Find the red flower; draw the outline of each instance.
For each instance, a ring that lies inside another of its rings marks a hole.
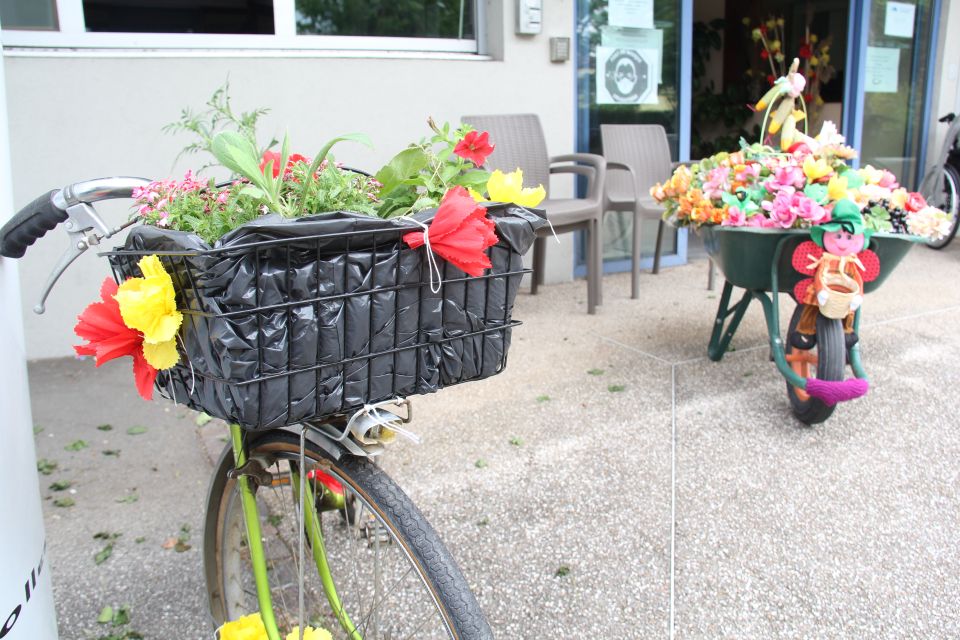
[[[759,27],[759,31],[760,30],[762,34],[766,35],[768,31],[768,30],[765,24],[761,24]]]
[[[488,143],[489,134],[485,130],[484,132],[470,131],[464,137],[454,148],[454,153],[459,156],[471,162],[478,167],[482,166],[487,158],[494,150],[494,146]]]
[[[143,335],[138,331],[127,327],[122,318],[118,304],[114,297],[118,289],[118,285],[107,277],[102,284],[100,293],[102,301],[90,304],[79,316],[74,332],[88,343],[74,346],[76,354],[94,356],[96,367],[112,359],[128,355],[132,357],[136,385],[139,393],[146,400],[152,400],[153,386],[158,371],[146,361],[143,352]]]
[[[776,79],[775,78],[772,74],[768,74],[767,76],[767,80],[768,82],[771,86],[775,84]]]
[[[444,259],[469,275],[478,276],[483,274],[483,270],[492,266],[485,252],[488,247],[495,245],[498,241],[493,221],[486,217],[487,209],[480,207],[462,186],[456,186],[447,191],[429,227],[428,234],[431,250]],[[413,249],[425,244],[425,232],[411,232],[403,236],[403,240]]]
[[[765,49],[764,49],[760,51],[760,56],[763,60],[767,60],[769,58],[769,54],[767,50]]]
[[[808,43],[804,43],[799,49],[799,53],[798,54],[800,58],[805,59],[809,59],[812,55],[812,49]]]
[[[905,205],[906,211],[915,212],[919,211],[927,206],[927,204],[924,198],[920,193],[914,192],[909,192]]]
[[[272,174],[274,178],[279,177],[279,167],[281,160],[281,153],[272,151],[265,151],[260,166],[261,173],[264,171],[268,163],[272,162]],[[285,174],[290,172],[296,163],[300,162],[309,163],[310,159],[300,154],[291,154],[288,158]]]

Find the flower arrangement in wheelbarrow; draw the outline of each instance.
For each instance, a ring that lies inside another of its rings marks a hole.
[[[510,314],[523,269],[521,257],[546,219],[523,207],[534,207],[546,196],[543,187],[523,187],[521,172],[490,174],[481,167],[495,147],[486,132],[429,121],[431,136],[404,149],[373,175],[343,166],[330,155],[334,145],[348,141],[370,145],[365,135],[353,134],[335,137],[312,156],[293,152],[286,138],[278,151],[258,147],[255,126],[259,111],[235,117],[227,104],[212,104],[210,123],[186,112],[176,129],[196,132],[201,140],[190,149],[208,151],[233,177],[220,183],[189,170],[183,179],[147,182],[133,192],[137,222],[123,247],[109,254],[119,284],[106,280],[100,298],[81,315],[75,332],[86,341],[76,352],[95,356],[97,365],[115,357],[131,355],[139,394],[150,400],[155,386],[187,405],[252,429],[270,428],[330,415],[394,397],[434,391],[444,386],[499,373],[504,366],[512,322]]]
[[[798,60],[752,108],[764,112],[762,141],[750,144],[741,139],[740,149],[679,167],[666,182],[655,185],[649,193],[665,207],[664,219],[678,227],[692,227],[703,232],[707,249],[727,280],[709,352],[713,359],[720,360],[751,298],[760,300],[767,314],[772,351],[779,368],[790,383],[789,392],[795,412],[806,422],[825,421],[837,402],[863,396],[869,387],[860,364],[856,330],[864,292],[879,285],[902,257],[912,242],[937,239],[949,230],[949,216],[926,203],[922,195],[903,188],[891,172],[869,166],[855,169],[847,163],[856,156],[834,124],[827,121],[816,136],[806,134],[805,78],[797,72]],[[798,303],[788,334],[787,354],[780,342],[775,298],[777,291],[789,291]],[[727,309],[732,285],[748,290],[739,304]],[[842,380],[845,353],[856,377]],[[786,274],[779,271],[781,255],[786,264]],[[822,319],[836,322],[821,329]],[[765,292],[774,292],[773,304]]]

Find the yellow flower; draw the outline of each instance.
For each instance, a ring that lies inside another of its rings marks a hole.
[[[908,197],[908,191],[904,188],[897,188],[892,191],[889,198],[889,202],[896,208],[902,209],[905,208]]]
[[[758,28],[754,28],[751,33],[752,38],[755,42],[761,40],[762,34],[761,30]]]
[[[171,279],[156,256],[146,256],[139,261],[138,265],[145,277],[141,278],[131,278],[120,284],[115,298],[118,303],[123,320],[126,325],[143,333],[145,343],[156,344],[167,342],[175,337],[182,321],[182,315],[176,308],[174,287]]]
[[[770,44],[770,49],[775,52],[780,50],[782,45],[780,40],[773,40]]]
[[[871,165],[867,165],[859,169],[858,172],[867,184],[878,184],[883,175],[882,171],[875,168]]]
[[[327,630],[320,628],[314,628],[309,626],[305,628],[303,639],[306,640],[332,640],[332,636]],[[299,640],[299,627],[294,627],[292,631],[286,636],[285,640]]]
[[[822,158],[815,160],[812,155],[806,158],[803,165],[803,169],[804,173],[810,181],[815,181],[826,176],[830,175],[833,171],[828,163]]]
[[[847,189],[848,183],[847,178],[835,175],[830,178],[828,185],[828,198],[832,201],[838,201],[847,197]]]
[[[259,613],[254,613],[240,618],[237,620],[225,623],[219,630],[220,634],[219,636],[220,640],[266,640],[267,636],[266,630]]]
[[[811,68],[812,67],[816,67],[819,63],[819,59],[815,56],[811,56],[809,60]]]
[[[482,194],[476,191],[471,188],[468,188],[468,193],[475,201],[480,202],[486,202],[487,198]]]
[[[151,366],[159,370],[163,370],[173,367],[179,360],[179,355],[176,349],[176,343],[175,338],[171,340],[155,344],[145,343],[142,345],[144,357]]]
[[[782,27],[785,25],[785,19],[782,17],[776,18],[776,22],[777,26]]]
[[[511,202],[524,207],[535,207],[541,203],[546,196],[545,190],[541,184],[534,188],[524,188],[522,170],[518,169],[506,175],[501,170],[495,170],[490,177],[487,184],[487,190],[491,201],[500,202]]]
[[[815,44],[818,40],[818,36],[815,34],[810,34],[809,40],[811,44]]]

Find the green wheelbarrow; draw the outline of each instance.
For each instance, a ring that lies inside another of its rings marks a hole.
[[[822,423],[830,417],[838,402],[859,397],[867,392],[869,384],[862,364],[858,342],[847,347],[842,321],[817,315],[815,348],[798,350],[788,341],[781,338],[779,311],[779,293],[788,293],[796,302],[795,287],[808,276],[794,269],[793,253],[801,243],[810,239],[809,230],[777,230],[746,227],[705,226],[700,229],[706,249],[725,279],[708,349],[709,358],[715,362],[722,359],[751,301],[757,299],[763,307],[770,343],[771,358],[786,381],[787,394],[794,414],[805,424]],[[863,292],[868,293],[878,288],[920,238],[903,234],[877,233],[871,237],[869,247],[879,259],[879,272],[873,280],[864,283]],[[798,302],[786,334],[789,339],[798,324],[803,305]],[[738,303],[730,304],[734,287],[745,289]],[[860,308],[854,315],[853,332],[859,333]],[[852,369],[853,378],[845,379],[846,364]]]

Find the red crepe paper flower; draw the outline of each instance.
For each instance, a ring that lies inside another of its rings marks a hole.
[[[807,59],[811,58],[812,54],[812,48],[808,43],[804,43],[799,49],[798,56],[803,59]]]
[[[769,54],[767,50],[766,49],[762,50],[761,50],[759,56],[760,54],[761,59],[766,60],[769,58]]]
[[[272,162],[272,174],[274,178],[278,178],[280,170],[281,153],[272,151],[265,151],[260,166],[261,173],[264,171],[268,163]],[[289,172],[297,162],[302,162],[309,163],[310,159],[300,154],[291,154],[288,158],[288,160],[285,172]]]
[[[482,166],[487,158],[494,150],[494,145],[489,145],[489,133],[485,131],[484,132],[470,131],[464,137],[454,148],[454,154],[469,161],[478,167]]]
[[[427,233],[432,251],[447,261],[471,276],[481,276],[486,268],[491,267],[491,263],[485,252],[488,247],[495,245],[498,241],[493,221],[486,217],[487,209],[479,206],[463,187],[457,185],[446,192]],[[415,249],[425,244],[425,232],[411,232],[403,236],[403,240],[411,247]]]
[[[148,363],[143,354],[143,335],[138,331],[127,327],[122,318],[119,306],[114,297],[118,290],[118,285],[108,277],[101,285],[100,293],[102,301],[90,304],[79,316],[74,332],[87,343],[73,347],[78,355],[94,356],[96,367],[115,358],[130,355],[133,359],[133,367],[137,389],[144,399],[151,401],[157,370]]]

